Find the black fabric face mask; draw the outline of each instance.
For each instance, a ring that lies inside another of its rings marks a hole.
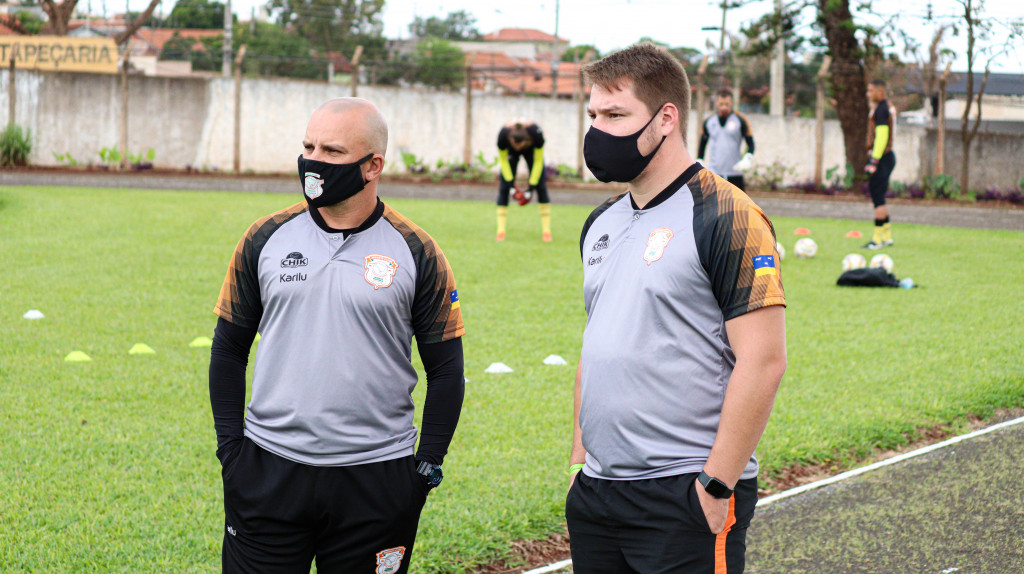
[[[584,156],[587,166],[597,179],[603,182],[630,182],[641,174],[661,147],[667,136],[663,136],[657,147],[647,156],[641,155],[637,144],[642,134],[658,115],[656,114],[638,131],[633,134],[624,136],[615,136],[591,126],[586,134],[584,142]]]
[[[333,205],[352,197],[364,188],[365,183],[359,166],[374,156],[372,152],[356,162],[344,164],[335,164],[307,159],[300,155],[298,159],[298,171],[307,203],[312,207],[323,207]]]

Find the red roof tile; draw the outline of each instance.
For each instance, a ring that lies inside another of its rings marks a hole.
[[[503,42],[533,42],[550,43],[556,39],[551,35],[536,29],[522,28],[504,28],[494,32],[487,34],[482,37],[482,41]],[[568,43],[566,39],[559,37],[557,42]]]

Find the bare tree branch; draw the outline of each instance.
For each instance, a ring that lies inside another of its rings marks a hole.
[[[150,0],[150,3],[145,11],[128,24],[125,31],[119,34],[114,37],[115,43],[119,46],[128,41],[131,37],[151,16],[156,7],[160,2],[160,0]]]

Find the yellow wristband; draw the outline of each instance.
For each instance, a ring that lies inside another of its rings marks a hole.
[[[572,465],[569,468],[569,475],[571,475],[582,470],[585,465],[584,463],[580,463]]]

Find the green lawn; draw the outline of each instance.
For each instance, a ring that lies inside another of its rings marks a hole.
[[[192,338],[212,335],[214,303],[235,243],[252,220],[299,200],[298,195],[38,188],[0,188],[0,511],[0,564],[3,571],[102,572],[185,572],[218,570],[222,523],[220,478],[207,393],[208,350],[187,347]],[[913,276],[920,290],[835,288],[841,258],[864,241],[844,238],[851,227],[870,232],[868,222],[777,218],[777,233],[791,254],[796,226],[809,226],[820,248],[815,260],[786,259],[781,266],[787,295],[789,366],[759,455],[767,475],[793,464],[832,461],[843,469],[877,448],[890,448],[915,437],[916,430],[941,424],[962,427],[969,415],[988,416],[996,407],[1024,406],[1024,234],[896,225],[897,247],[889,249],[899,277]],[[432,233],[455,268],[466,325],[467,394],[462,420],[445,465],[446,483],[432,494],[421,521],[413,568],[417,572],[459,572],[463,566],[499,557],[514,539],[541,536],[561,528],[571,421],[572,381],[584,322],[578,236],[589,207],[554,206],[554,244],[541,244],[536,206],[510,209],[508,240],[494,244],[493,204],[395,199],[391,204]],[[488,375],[482,371],[494,360],[512,365],[514,374]],[[152,346],[157,355],[129,356],[127,350],[138,341]],[[62,358],[74,349],[90,354],[91,363],[65,363]],[[551,353],[565,357],[570,366],[545,366],[540,361]],[[32,321],[21,318],[28,309],[41,309],[46,319]]]

